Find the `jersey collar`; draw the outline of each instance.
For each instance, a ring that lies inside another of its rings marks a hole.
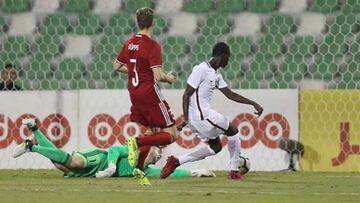
[[[205,61],[205,62],[209,68],[215,71],[216,74],[217,72],[218,71],[214,69],[209,62],[210,61]]]

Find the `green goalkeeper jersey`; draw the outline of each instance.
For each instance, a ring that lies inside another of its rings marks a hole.
[[[82,150],[78,152],[74,152],[73,151],[72,156],[79,156],[84,159],[84,168],[70,171],[69,173],[63,175],[66,177],[88,177],[95,176],[95,174],[99,171],[106,169],[108,167],[107,154],[109,154],[105,150],[97,148],[90,148],[88,149]]]
[[[113,177],[132,177],[132,174],[134,167],[130,166],[127,159],[128,153],[128,146],[115,146],[110,148],[109,148],[108,152],[102,149],[96,148],[91,148],[77,152],[72,153],[73,156],[79,156],[84,159],[85,167],[82,169],[74,170],[64,175],[66,177],[90,177],[95,176],[96,173],[107,168],[110,161],[116,160],[117,169]],[[160,177],[161,169],[157,168],[145,167],[144,171],[148,177]],[[187,170],[177,169],[169,177],[180,177],[191,176],[191,172]]]

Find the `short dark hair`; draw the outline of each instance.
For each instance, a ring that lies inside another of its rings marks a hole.
[[[15,68],[15,65],[11,64],[12,63],[8,63],[5,65],[5,69]]]
[[[213,49],[212,54],[213,57],[223,55],[221,54],[226,54],[230,55],[230,50],[229,46],[225,43],[224,42],[220,42],[216,44]]]
[[[137,10],[136,13],[137,23],[140,30],[150,28],[153,24],[154,17],[154,13],[153,9],[146,7],[145,7]]]

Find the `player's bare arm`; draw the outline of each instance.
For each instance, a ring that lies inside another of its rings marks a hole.
[[[254,112],[258,117],[261,116],[261,115],[263,111],[263,107],[257,103],[236,93],[232,91],[232,90],[227,87],[223,88],[218,89],[227,97],[227,98],[231,100],[239,103],[248,104],[254,106],[256,112]]]
[[[188,121],[188,115],[189,103],[190,97],[194,94],[195,90],[192,86],[188,85],[187,86],[183,95],[183,108],[184,122],[177,127],[178,131],[181,131],[183,127],[187,125]]]
[[[128,72],[127,65],[123,63],[122,63],[116,59],[115,60],[113,64],[113,67],[114,71],[123,72],[121,73],[126,73]]]
[[[171,84],[175,81],[176,77],[174,75],[173,76],[171,72],[167,73],[164,72],[161,66],[153,68],[152,67],[153,74],[155,79],[160,82],[166,82],[170,84]]]

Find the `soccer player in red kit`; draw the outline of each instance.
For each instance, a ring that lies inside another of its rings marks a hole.
[[[114,70],[128,74],[128,89],[132,105],[130,118],[132,122],[136,122],[148,128],[148,132],[152,132],[152,134],[145,136],[141,136],[137,138],[129,138],[127,142],[129,149],[129,157],[128,155],[129,164],[135,167],[134,172],[134,177],[138,180],[141,185],[151,185],[143,173],[144,161],[151,146],[158,145],[166,145],[174,142],[177,138],[177,131],[174,123],[174,117],[168,104],[163,97],[159,87],[158,82],[166,82],[170,84],[176,79],[171,73],[165,74],[162,68],[162,59],[161,46],[154,40],[150,38],[151,31],[154,24],[154,11],[150,8],[140,8],[136,12],[137,23],[140,31],[131,37],[125,42],[123,47],[114,63]],[[155,133],[154,128],[161,128],[161,131]]]

